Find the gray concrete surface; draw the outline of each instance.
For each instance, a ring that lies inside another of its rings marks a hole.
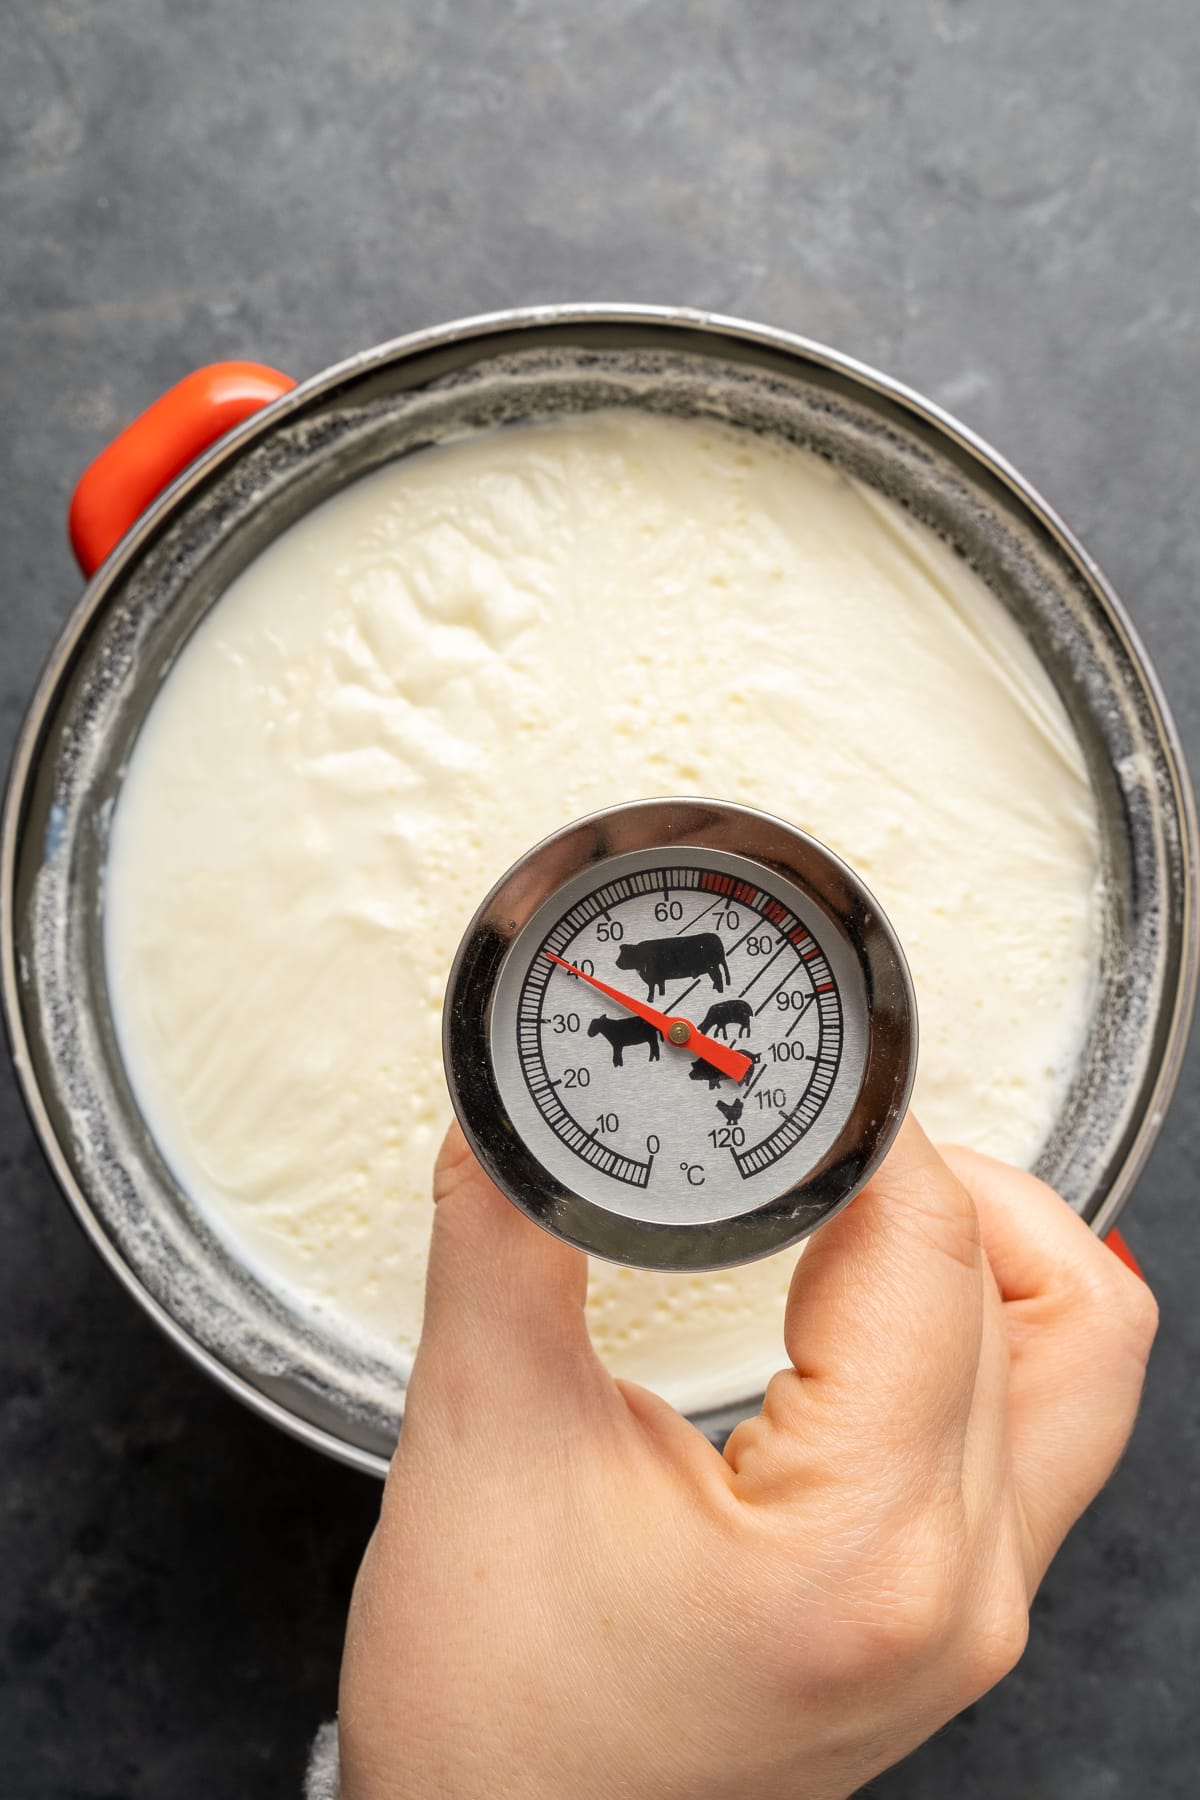
[[[1196,413],[1200,372],[1196,93],[1200,87],[1200,15],[1192,0],[1002,0],[693,0],[693,4],[346,0],[334,9],[313,0],[9,0],[0,15],[0,460],[4,509],[0,611],[0,755],[5,757],[37,669],[79,588],[63,538],[72,480],[118,426],[190,366],[227,355],[262,358],[303,376],[342,354],[424,323],[513,303],[578,298],[684,301],[795,327],[890,370],[959,412],[1044,487],[1117,582],[1158,664],[1194,762],[1200,762]],[[378,1498],[372,1484],[291,1445],[218,1393],[161,1344],[84,1246],[42,1166],[5,1067],[0,1079],[0,1784],[5,1800],[207,1800],[211,1794],[295,1797],[307,1735],[333,1705],[343,1608]],[[1117,1477],[1062,1552],[1037,1605],[1028,1657],[1001,1688],[873,1789],[880,1797],[1193,1800],[1200,1761],[1196,1663],[1200,1651],[1197,1142],[1196,1054],[1126,1223],[1163,1303],[1164,1322],[1141,1425]]]

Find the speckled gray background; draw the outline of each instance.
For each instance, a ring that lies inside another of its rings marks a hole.
[[[679,301],[767,320],[825,340],[924,389],[990,438],[1057,502],[1115,580],[1158,664],[1194,763],[1200,763],[1197,480],[1200,14],[1193,0],[815,0],[484,4],[484,0],[252,0],[7,0],[0,17],[0,465],[3,471],[0,752],[5,757],[37,669],[79,588],[62,533],[72,479],[118,426],[192,365],[229,355],[262,358],[302,377],[349,351],[432,321],[516,303],[583,298]],[[7,1800],[295,1799],[306,1738],[333,1704],[343,1607],[378,1498],[373,1484],[304,1452],[250,1417],[164,1347],[85,1247],[42,1166],[5,1067],[0,1076],[0,1794]],[[1125,1222],[1164,1306],[1144,1416],[1120,1473],[1060,1556],[1036,1608],[1032,1645],[1018,1674],[873,1790],[882,1797],[1193,1800],[1200,1780],[1200,1559],[1197,1554],[1200,1236],[1195,1217],[1199,1063],[1193,1052],[1166,1131]]]

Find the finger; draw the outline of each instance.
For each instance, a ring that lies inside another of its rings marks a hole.
[[[997,1488],[1001,1487],[1008,1464],[1008,1409],[1009,1357],[1001,1296],[984,1256],[981,1269],[982,1311],[979,1355],[969,1415],[966,1427],[963,1460],[963,1494],[970,1513],[977,1519],[987,1516]]]
[[[1029,1537],[1028,1574],[1031,1588],[1036,1586],[1067,1531],[1108,1479],[1132,1430],[1157,1316],[1148,1288],[1122,1264],[1053,1190],[1032,1176],[970,1151],[951,1147],[945,1156],[975,1200],[986,1253],[1001,1292],[1010,1359],[1010,1422],[1012,1465]]]
[[[478,1162],[457,1125],[452,1125],[438,1158],[434,1178],[435,1212],[427,1279],[424,1324],[406,1409],[410,1423],[422,1409],[437,1405],[442,1423],[460,1430],[514,1428],[517,1420],[544,1419],[556,1401],[595,1381],[599,1365],[591,1345],[584,1314],[587,1286],[587,1258],[531,1223],[497,1189]]]
[[[793,1367],[772,1381],[761,1418],[734,1433],[726,1452],[736,1471],[755,1461],[768,1479],[785,1479],[818,1431],[832,1428],[847,1466],[889,1464],[901,1481],[927,1481],[935,1469],[957,1482],[980,1353],[983,1310],[983,1267],[978,1221],[969,1196],[910,1115],[883,1165],[852,1204],[814,1235],[797,1265],[786,1311],[785,1344]]]
[[[1145,1273],[1131,1251],[1122,1234],[1113,1229],[1105,1235],[1104,1241],[1108,1249],[1118,1256],[1124,1265],[1143,1281],[1147,1280]]]

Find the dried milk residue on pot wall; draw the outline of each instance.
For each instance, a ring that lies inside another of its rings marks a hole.
[[[432,1162],[449,1114],[439,1055],[443,982],[462,931],[486,889],[533,841],[586,811],[648,795],[708,794],[773,811],[827,841],[859,871],[891,914],[913,968],[922,1034],[915,1107],[929,1132],[1029,1164],[1059,1112],[1087,1029],[1098,949],[1099,828],[1080,748],[1046,674],[1008,614],[950,549],[896,508],[807,453],[730,428],[614,411],[487,434],[405,459],[356,484],[296,524],[240,577],[183,652],[139,738],[116,814],[107,879],[106,948],[120,1044],[144,1113],[181,1183],[262,1277],[342,1331],[407,1360],[419,1331]],[[695,1408],[752,1393],[781,1359],[780,1319],[793,1253],[738,1271],[678,1278],[595,1265],[590,1303],[593,1331],[610,1365]]]

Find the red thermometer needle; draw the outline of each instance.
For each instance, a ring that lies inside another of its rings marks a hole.
[[[615,1001],[624,1008],[657,1028],[668,1042],[687,1049],[733,1080],[740,1083],[753,1065],[751,1057],[699,1032],[684,1018],[668,1015],[584,972],[547,949],[544,953],[555,963]]]

